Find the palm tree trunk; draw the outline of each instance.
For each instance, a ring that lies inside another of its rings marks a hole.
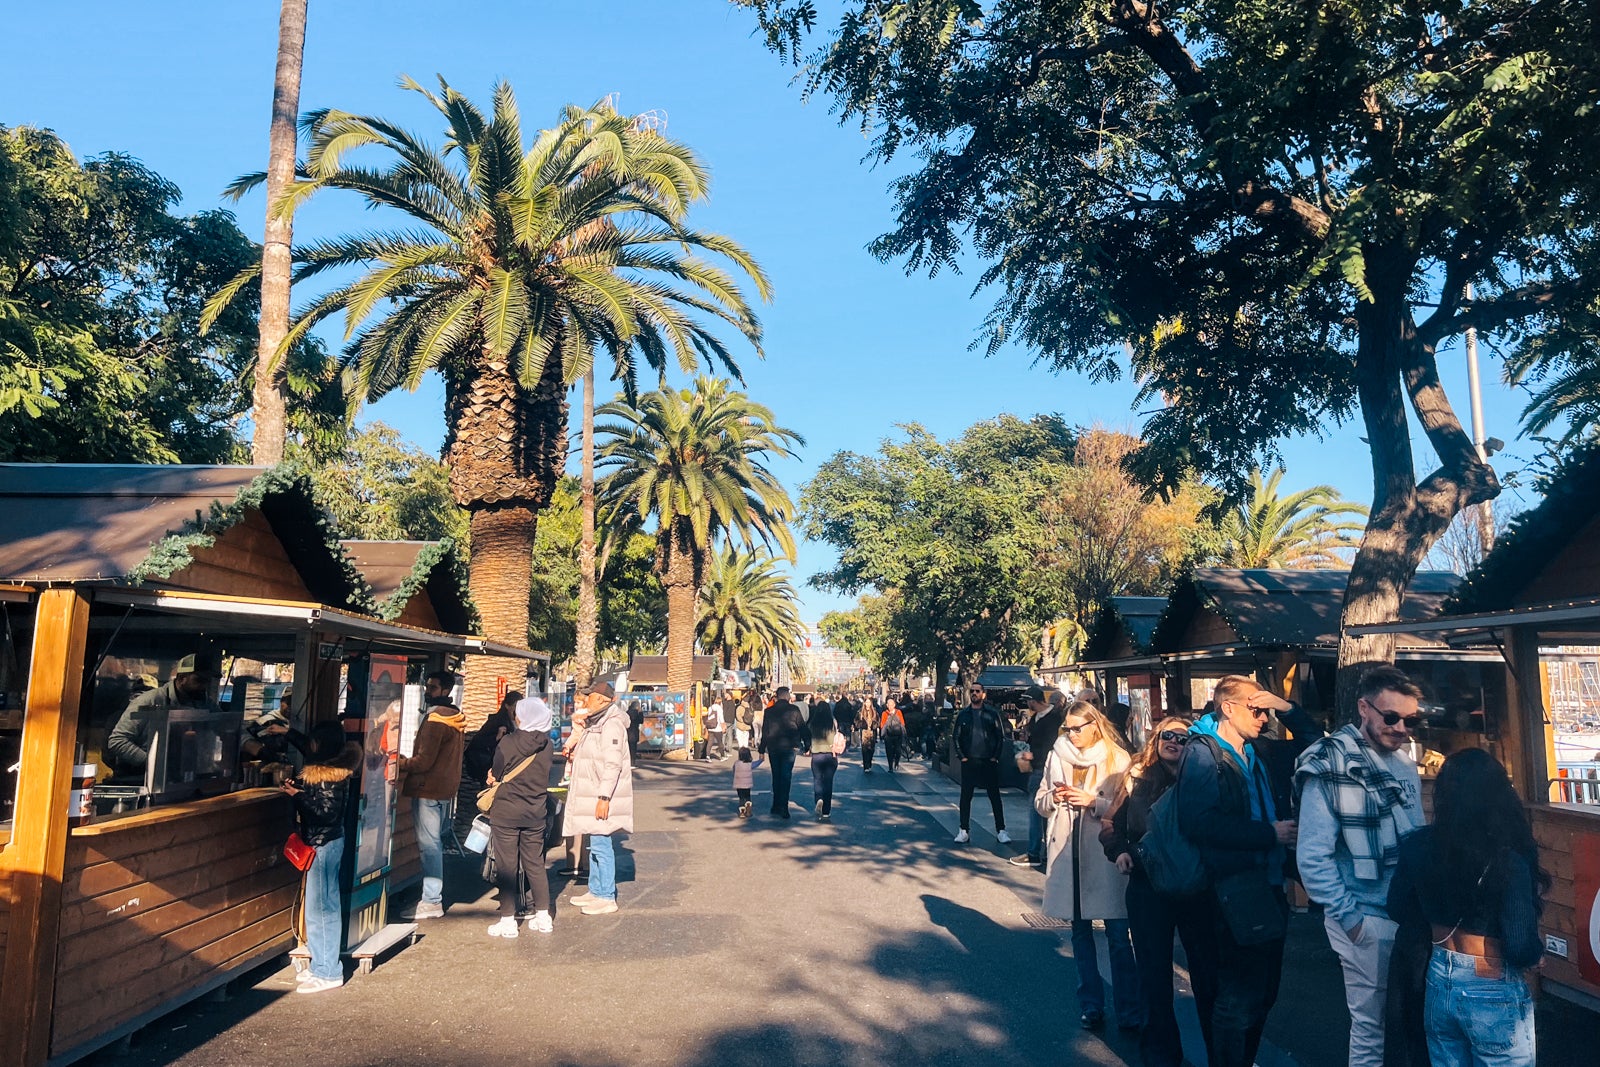
[[[692,545],[686,544],[681,534],[668,549],[666,572],[663,579],[667,595],[668,624],[667,629],[667,689],[672,692],[688,692],[692,683],[693,659],[696,624],[696,607],[699,593]]]
[[[512,506],[475,508],[470,515],[470,594],[481,615],[485,636],[519,646],[527,644],[529,609],[532,583],[529,549],[536,535],[537,515],[529,508]],[[505,678],[509,689],[522,688],[523,661],[496,657],[468,657],[464,704],[469,730],[478,727],[497,708],[497,680]]]
[[[284,376],[281,366],[274,366],[277,350],[289,329],[290,307],[292,219],[275,215],[274,208],[295,175],[296,131],[307,16],[308,0],[281,0],[280,29],[269,139],[269,154],[266,185],[267,207],[264,235],[259,330],[252,414],[252,463],[268,466],[282,461],[286,434]]]
[[[579,551],[580,584],[576,630],[576,646],[574,664],[577,685],[586,686],[592,681],[596,667],[598,636],[598,601],[595,536],[595,478],[594,405],[595,374],[592,364],[583,381],[581,457],[581,495],[582,527]]]

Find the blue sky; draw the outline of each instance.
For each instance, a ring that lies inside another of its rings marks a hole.
[[[527,129],[553,122],[561,106],[617,93],[623,111],[664,111],[670,135],[692,146],[709,163],[715,184],[695,223],[743,242],[772,275],[777,295],[765,312],[767,359],[743,361],[748,390],[809,442],[801,459],[777,468],[793,488],[838,449],[869,451],[899,422],[917,420],[945,438],[998,413],[1058,412],[1070,421],[1136,429],[1130,384],[1099,385],[1036,368],[1025,352],[1011,349],[988,361],[968,351],[990,301],[971,292],[972,275],[914,276],[872,258],[864,249],[892,220],[887,171],[865,163],[868,144],[854,127],[840,127],[821,98],[804,104],[788,70],[751,35],[751,18],[720,0],[462,0],[446,5],[405,0],[311,0],[301,105],[381,114],[433,135],[427,103],[395,87],[401,73],[430,84],[436,73],[485,105],[497,79],[514,84]],[[182,188],[190,211],[219,206],[220,189],[240,173],[264,168],[279,5],[271,0],[103,2],[58,1],[9,11],[7,63],[0,67],[0,123],[50,126],[82,157],[114,149],[132,154]],[[1288,489],[1329,482],[1353,500],[1370,499],[1370,465],[1356,425],[1319,440],[1287,442]],[[418,393],[391,397],[367,410],[430,450],[442,441],[442,392],[434,380]],[[1521,402],[1489,359],[1484,368],[1488,434],[1514,442],[1505,470],[1537,451],[1515,442]],[[297,215],[297,239],[373,225],[353,201],[329,196]],[[831,559],[823,546],[802,545],[797,569],[807,621],[845,602],[802,583]],[[1465,420],[1465,371],[1460,351],[1443,355],[1445,383]],[[242,228],[259,240],[264,202],[259,194],[237,207]]]

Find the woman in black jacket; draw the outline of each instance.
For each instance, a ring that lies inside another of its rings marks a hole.
[[[517,938],[519,917],[533,910],[526,923],[531,932],[552,933],[550,888],[544,860],[553,751],[550,734],[552,715],[544,701],[534,696],[520,701],[515,710],[516,729],[501,738],[494,755],[489,783],[500,782],[489,815],[499,897],[500,918],[488,931],[492,937]],[[528,894],[522,893],[525,880]]]
[[[299,777],[284,783],[283,790],[293,798],[301,838],[315,849],[315,859],[305,875],[304,923],[306,944],[311,956],[310,968],[300,976],[297,993],[316,993],[343,985],[340,951],[342,901],[340,874],[345,842],[345,817],[350,781],[362,758],[361,746],[347,742],[339,724],[325,723],[312,730],[309,758]]]
[[[515,708],[525,694],[514,690],[508,692],[495,713],[489,716],[481,727],[464,749],[463,762],[463,773],[474,782],[485,783],[492,768],[494,754],[501,740],[516,729]]]
[[[1126,900],[1146,1022],[1140,1036],[1141,1063],[1146,1067],[1179,1067],[1183,1062],[1183,1052],[1173,999],[1173,941],[1175,931],[1182,940],[1201,1029],[1208,1048],[1217,987],[1218,946],[1207,907],[1199,900],[1177,900],[1159,895],[1139,865],[1136,846],[1148,830],[1152,806],[1174,783],[1190,724],[1186,719],[1173,717],[1160,721],[1122,779],[1099,837],[1105,853],[1129,879]]]
[[[1426,981],[1425,1027],[1429,1056],[1435,1067],[1475,1064],[1517,1067],[1536,1063],[1534,1008],[1523,971],[1539,963],[1543,950],[1537,922],[1551,877],[1542,870],[1528,818],[1503,766],[1486,751],[1467,748],[1450,756],[1439,772],[1434,791],[1435,823],[1404,838],[1388,898],[1388,911],[1403,931],[1427,929],[1432,946]]]

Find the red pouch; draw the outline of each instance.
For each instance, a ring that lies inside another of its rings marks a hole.
[[[285,857],[297,870],[304,872],[310,869],[316,857],[315,847],[306,843],[297,832],[292,832],[283,847],[283,853]]]

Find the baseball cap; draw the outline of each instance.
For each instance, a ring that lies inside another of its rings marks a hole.
[[[1025,691],[1024,695],[1027,700],[1034,701],[1043,702],[1045,698],[1044,690],[1039,685],[1034,685],[1028,687]]]
[[[173,670],[173,674],[202,674],[207,676],[216,677],[220,672],[210,657],[199,653],[190,653],[179,659]]]

